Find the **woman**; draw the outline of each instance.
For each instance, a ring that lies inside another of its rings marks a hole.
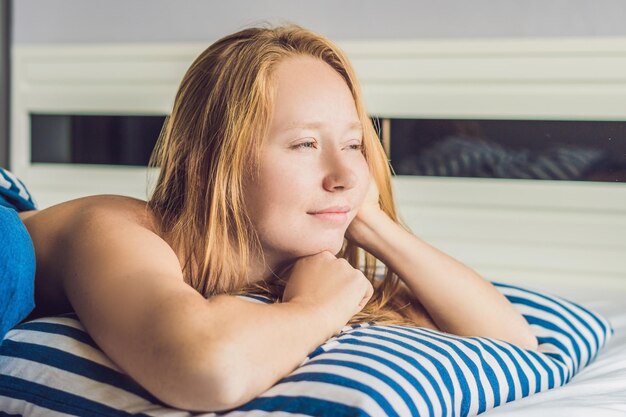
[[[74,310],[91,336],[106,354],[146,389],[171,406],[200,411],[229,409],[250,401],[296,368],[308,354],[348,323],[366,320],[400,324],[420,325],[457,334],[496,337],[533,350],[537,342],[524,319],[492,285],[468,268],[409,233],[397,220],[391,192],[389,163],[363,105],[355,74],[343,53],[325,38],[296,26],[246,29],[215,42],[194,61],[183,79],[150,163],[161,168],[154,193],[148,202],[121,196],[93,196],[70,201],[36,212],[20,213],[36,250],[35,308],[29,319]],[[233,295],[253,291],[268,294],[281,302],[270,304],[251,303]],[[376,258],[388,267],[384,280],[374,280]]]

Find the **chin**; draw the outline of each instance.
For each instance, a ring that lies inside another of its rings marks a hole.
[[[326,251],[330,252],[335,255],[340,252],[343,246],[345,238],[344,237],[344,231],[338,232],[336,230],[334,234],[316,235],[317,239],[306,242],[307,244],[303,246],[304,241],[294,242],[292,256],[301,257],[314,255]],[[300,246],[296,244],[300,242]]]
[[[320,252],[325,250],[330,252],[336,255],[340,252],[343,246],[344,240],[342,239],[341,241],[328,245],[324,248],[317,252]]]
[[[309,256],[317,254],[326,251],[330,252],[335,255],[340,251],[343,245],[343,240],[342,242],[329,244],[323,244],[311,246],[306,248],[302,248],[295,253],[294,255],[299,258],[300,257]]]

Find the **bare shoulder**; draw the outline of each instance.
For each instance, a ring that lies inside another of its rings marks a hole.
[[[23,219],[35,246],[37,262],[36,275],[36,309],[31,318],[74,310],[78,301],[70,299],[70,291],[76,287],[99,280],[105,282],[121,270],[129,272],[142,268],[160,271],[159,275],[182,281],[182,273],[178,259],[171,247],[156,232],[153,218],[147,210],[145,201],[123,196],[103,195],[82,198],[62,203],[39,211]]]
[[[81,229],[88,224],[95,224],[99,222],[106,222],[120,233],[136,233],[142,229],[146,232],[151,232],[155,240],[163,240],[156,232],[156,223],[147,206],[145,201],[126,196],[110,195],[95,195],[67,201],[41,210],[36,210],[18,213],[28,230],[35,244],[40,243],[41,249],[53,250],[62,238],[81,241],[88,238]],[[125,227],[123,228],[114,227],[116,223]]]
[[[145,201],[126,196],[114,195],[95,195],[71,200],[40,210],[34,210],[17,213],[29,230],[34,229],[48,235],[53,232],[58,233],[66,231],[68,226],[74,223],[78,219],[97,213],[102,216],[133,221],[147,229],[154,230],[154,220],[149,212]]]
[[[154,274],[182,281],[182,271],[177,256],[167,242],[157,233],[154,218],[150,214],[144,201],[120,196],[95,196],[70,210],[72,215],[64,220],[65,228],[57,235],[62,249],[68,251],[67,262],[59,264],[60,271],[64,278],[64,285],[71,285],[78,268],[83,276],[92,274],[103,279],[125,273],[129,274],[140,271],[150,271]]]
[[[74,212],[72,218],[66,221],[64,229],[58,236],[58,249],[66,254],[55,257],[63,288],[74,309],[83,321],[97,321],[102,313],[111,315],[120,310],[119,302],[126,302],[126,308],[148,306],[161,296],[190,289],[184,282],[179,261],[171,247],[156,233],[142,207],[145,203],[108,198],[85,205]]]
[[[65,225],[57,237],[64,243],[63,247],[80,253],[84,255],[88,253],[95,256],[91,261],[98,263],[100,258],[106,258],[112,255],[133,260],[138,259],[150,260],[149,264],[164,268],[169,273],[181,274],[180,266],[173,250],[162,237],[158,234],[154,217],[150,214],[145,201],[123,196],[104,195],[89,197],[81,202],[74,200],[75,206],[68,205],[65,209],[68,213],[59,213],[57,217],[65,217],[59,220]]]
[[[155,218],[150,212],[145,201],[125,196],[111,195],[97,195],[74,200],[49,208],[50,212],[49,217],[54,220],[58,220],[57,224],[62,224],[62,228],[59,232],[60,237],[70,240],[79,247],[81,243],[91,242],[98,237],[130,238],[139,235],[157,245],[166,243],[157,231]],[[31,217],[33,221],[46,214],[45,210]],[[142,246],[136,249],[141,250]]]

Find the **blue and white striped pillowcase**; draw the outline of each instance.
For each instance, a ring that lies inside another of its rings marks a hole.
[[[474,415],[507,402],[563,385],[577,372],[593,360],[612,334],[610,324],[600,316],[564,299],[509,285],[495,284],[528,320],[540,343],[539,352],[526,351],[510,344],[492,339],[476,337],[460,337],[426,329],[403,326],[380,326],[370,323],[348,326],[309,355],[299,368],[260,396],[237,409],[219,415],[269,415],[273,410],[314,416],[413,415],[436,416],[461,416]],[[58,415],[120,415],[185,416],[194,414],[168,408],[135,383],[102,354],[83,329],[73,314],[23,323],[8,334],[8,339],[0,350],[0,414],[51,415],[50,408]],[[271,302],[263,296],[242,297],[255,302]]]
[[[11,172],[1,167],[0,168],[0,205],[14,209],[19,212],[37,209],[37,204],[36,202],[24,184]]]

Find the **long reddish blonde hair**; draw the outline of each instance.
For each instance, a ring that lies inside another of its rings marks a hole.
[[[195,59],[181,81],[171,113],[165,123],[150,160],[150,166],[160,167],[159,175],[148,206],[156,216],[160,232],[172,245],[175,252],[184,254],[183,273],[186,282],[206,297],[223,293],[233,294],[254,293],[264,294],[278,300],[282,297],[287,270],[277,273],[276,279],[250,283],[247,276],[248,265],[253,253],[262,253],[258,238],[245,210],[242,179],[258,166],[259,152],[270,122],[273,108],[273,70],[279,62],[289,57],[304,55],[320,59],[332,67],[345,81],[353,95],[357,113],[363,127],[363,152],[379,190],[381,208],[392,219],[402,225],[397,215],[391,189],[391,169],[375,128],[364,107],[360,87],[351,64],[343,52],[325,37],[295,25],[268,28],[248,28],[227,36],[212,44]],[[367,306],[349,322],[373,321],[389,324],[414,324],[408,305],[414,300],[406,289],[401,289],[398,276],[386,267],[383,280],[375,277],[377,258],[346,240],[338,256],[345,257],[351,265],[361,269],[374,286],[375,291]]]

